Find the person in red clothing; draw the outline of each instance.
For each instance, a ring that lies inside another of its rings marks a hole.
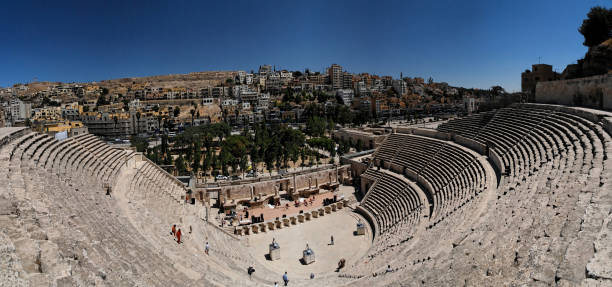
[[[181,240],[181,231],[180,227],[176,233],[177,241],[178,244],[180,244]]]
[[[172,235],[175,236],[176,236],[176,225],[173,225],[171,231]]]

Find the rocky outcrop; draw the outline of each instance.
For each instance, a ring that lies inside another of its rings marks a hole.
[[[605,74],[612,70],[612,37],[602,43],[589,49],[589,50],[586,54],[582,64],[582,76],[585,77],[597,75]]]
[[[612,70],[612,37],[598,45],[590,48],[585,55],[584,59],[577,60],[577,64],[569,64],[563,72],[561,76],[562,80],[574,79],[579,78],[605,74]]]

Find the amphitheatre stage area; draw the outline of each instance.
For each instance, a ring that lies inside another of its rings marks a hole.
[[[291,286],[385,286],[389,285],[428,286],[492,286],[505,285],[610,286],[612,282],[612,139],[612,113],[584,108],[538,104],[514,104],[508,107],[452,119],[433,128],[396,127],[374,151],[344,156],[338,164],[282,176],[223,185],[188,187],[137,152],[112,147],[91,133],[60,139],[25,128],[0,128],[1,183],[0,188],[0,286],[56,286],[78,285],[137,286],[272,286],[287,271]],[[173,225],[182,230],[181,245],[170,232]]]
[[[249,245],[252,249],[251,255],[263,265],[280,274],[289,269],[295,278],[308,278],[312,272],[317,276],[332,274],[337,267],[340,259],[344,258],[347,263],[355,263],[366,254],[371,244],[371,233],[364,236],[353,236],[359,219],[350,212],[347,210],[323,217],[315,221],[305,223],[298,228],[289,228],[249,236]],[[269,259],[269,245],[274,239],[282,249],[281,259],[273,261]],[[302,262],[302,253],[307,244],[315,253],[315,262],[307,265]],[[331,246],[331,236],[334,236],[334,244]]]

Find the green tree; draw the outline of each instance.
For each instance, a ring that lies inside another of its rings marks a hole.
[[[199,170],[201,165],[201,153],[199,150],[194,152],[193,160],[192,165],[192,170],[195,175]]]
[[[106,97],[105,94],[103,94],[98,97],[98,101],[96,102],[96,106],[108,105],[109,103],[109,102]]]
[[[175,162],[176,168],[179,175],[183,175],[186,174],[187,170],[186,171],[185,161],[181,154],[179,156]]]
[[[246,170],[248,167],[248,157],[245,155],[241,157],[239,161],[239,166],[243,176],[244,178],[244,174]]]
[[[203,170],[205,173],[211,168],[212,164],[212,158],[213,160],[212,152],[209,150],[207,150],[203,164]]]
[[[323,118],[316,116],[312,116],[314,117],[309,118],[307,124],[307,128],[306,130],[309,135],[319,137],[324,135],[327,127],[327,121]]]
[[[173,111],[173,113],[174,117],[178,117],[180,113],[180,109],[179,106],[176,106]]]
[[[129,100],[127,99],[123,99],[122,104],[123,102],[123,107],[126,112],[129,112]]]
[[[161,147],[163,155],[168,153],[168,136],[164,134],[161,138]]]
[[[592,7],[587,16],[578,30],[584,37],[584,41],[583,45],[590,47],[595,46],[612,37],[612,8],[608,9],[600,6],[595,6],[597,7]]]

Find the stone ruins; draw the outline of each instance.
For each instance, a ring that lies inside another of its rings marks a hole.
[[[394,285],[421,286],[612,286],[612,113],[592,109],[540,104],[515,104],[509,107],[451,120],[434,129],[396,128],[365,161],[343,158],[341,165],[284,177],[235,185],[189,188],[139,153],[114,148],[89,133],[61,140],[26,128],[0,128],[0,286],[273,286],[287,271],[291,286],[383,286]],[[180,245],[171,234],[173,224],[182,232]]]

